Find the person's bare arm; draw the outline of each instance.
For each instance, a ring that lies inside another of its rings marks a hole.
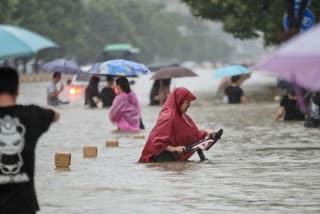
[[[56,91],[50,93],[51,97],[56,97],[62,92],[64,87],[63,84],[62,84],[60,89]]]
[[[278,110],[274,118],[276,121],[279,121],[283,116],[285,112],[285,108],[281,106]]]
[[[174,147],[169,145],[166,149],[166,151],[173,152],[175,152],[182,153],[186,151],[186,147],[184,146],[180,146]]]
[[[243,96],[240,97],[240,101],[242,104],[247,103],[248,103],[248,101],[247,97],[243,95]]]

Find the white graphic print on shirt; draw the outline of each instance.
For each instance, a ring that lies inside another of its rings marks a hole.
[[[7,115],[3,118],[0,118],[0,171],[3,175],[0,174],[0,184],[9,183],[17,183],[29,181],[29,176],[25,173],[19,173],[24,163],[21,153],[23,150],[25,145],[24,138],[25,132],[26,130],[24,125],[20,123],[19,118],[13,118]]]

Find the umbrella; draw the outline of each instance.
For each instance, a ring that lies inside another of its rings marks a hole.
[[[252,67],[258,70],[267,74],[276,76],[281,79],[286,80],[293,83],[308,89],[316,91],[320,91],[320,40],[319,42],[320,34],[320,24],[314,27],[306,32],[298,35],[288,41],[281,46],[270,56],[266,59],[262,60]]]
[[[118,59],[114,60],[112,60],[100,63],[97,63],[92,66],[89,70],[85,72],[97,75],[107,75],[126,76],[136,76],[140,74],[147,74],[149,71],[147,67],[145,65],[138,63],[126,60]]]
[[[147,66],[150,71],[152,72],[157,71],[164,68],[171,67],[177,67],[180,65],[176,63],[172,63],[170,64],[155,64],[149,65]]]
[[[4,60],[10,58],[14,58],[28,56],[34,54],[40,50],[48,48],[57,47],[57,44],[50,40],[38,34],[25,29],[13,26],[5,25],[0,25],[0,60]]]
[[[167,79],[181,77],[190,77],[199,76],[191,70],[187,68],[183,67],[166,67],[168,68],[163,68],[156,72],[151,78],[151,79],[158,80],[163,79]]]
[[[215,71],[213,75],[215,79],[216,78],[220,78],[228,76],[232,76],[244,74],[248,74],[251,72],[248,69],[242,66],[238,65],[231,65],[233,66],[229,66],[221,68]]]
[[[49,72],[58,72],[66,74],[77,74],[81,72],[83,72],[82,71],[78,65],[75,62],[66,60],[64,59],[58,59],[47,63],[42,66],[42,69]]]

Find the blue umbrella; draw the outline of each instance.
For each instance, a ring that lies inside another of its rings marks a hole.
[[[82,71],[78,65],[75,62],[66,60],[64,59],[58,59],[47,63],[42,66],[42,69],[49,72],[59,72],[65,74],[77,74],[81,72],[83,72]]]
[[[34,54],[42,49],[49,48],[57,47],[57,44],[50,40],[38,34],[25,29],[13,26],[7,25],[0,25],[0,60],[5,60],[5,59],[21,57],[28,56]]]
[[[107,75],[126,76],[136,76],[140,74],[147,74],[149,71],[147,67],[145,65],[138,63],[126,60],[118,59],[114,60],[112,60],[100,63],[98,63],[94,64],[88,71],[85,72],[97,75]]]
[[[215,79],[216,78],[220,78],[228,76],[234,76],[236,75],[247,74],[251,72],[246,68],[242,66],[238,65],[232,65],[234,66],[229,66],[216,70],[213,75]]]

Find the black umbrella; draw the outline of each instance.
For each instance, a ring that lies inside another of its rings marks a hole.
[[[183,77],[192,77],[199,76],[191,70],[187,68],[183,67],[169,67],[161,69],[154,74],[151,78],[151,79],[158,80],[163,79],[167,79]]]

